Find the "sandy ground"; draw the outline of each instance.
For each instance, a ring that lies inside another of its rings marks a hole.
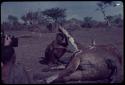
[[[39,83],[41,82],[37,82],[37,80],[45,78],[53,74],[58,72],[59,71],[54,71],[44,72],[41,70],[48,67],[47,65],[43,65],[39,63],[40,57],[44,57],[45,48],[46,48],[48,44],[52,42],[55,38],[56,33],[42,33],[40,36],[40,33],[33,33],[25,31],[10,31],[6,33],[8,33],[12,35],[19,36],[28,36],[30,37],[25,37],[19,38],[19,45],[16,49],[15,47],[17,58],[17,62],[21,62],[29,73],[30,75],[31,80],[32,78],[32,83]],[[116,47],[117,47],[123,57],[123,29],[119,28],[115,28],[113,29],[106,30],[102,29],[93,29],[89,30],[81,29],[83,30],[78,30],[71,32],[72,36],[79,42],[82,44],[87,46],[90,45],[92,39],[93,41],[93,38],[96,42],[96,44],[112,44]],[[71,54],[66,54],[64,56],[68,56]],[[72,83],[74,83],[73,81]]]

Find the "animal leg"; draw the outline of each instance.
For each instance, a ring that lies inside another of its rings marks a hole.
[[[63,78],[64,80],[65,81],[69,81],[74,80],[78,81],[76,80],[81,80],[82,78],[82,71],[77,71],[75,72],[70,75]]]

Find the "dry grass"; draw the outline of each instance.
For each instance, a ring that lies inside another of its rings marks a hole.
[[[42,72],[42,68],[43,69],[49,66],[45,65],[43,65],[39,64],[40,57],[44,57],[44,53],[45,49],[50,42],[55,39],[55,33],[43,33],[42,32],[41,37],[39,33],[33,33],[25,31],[10,31],[6,33],[12,34],[16,36],[24,36],[20,38],[19,39],[19,47],[15,48],[16,49],[17,61],[17,62],[21,62],[25,67],[26,69],[29,73],[31,77],[31,79],[35,78],[36,80],[39,79],[44,78],[53,74],[57,72]],[[74,36],[75,39],[82,44],[88,46],[93,39],[95,40],[97,44],[112,44],[116,46],[120,52],[123,57],[123,30],[121,29],[116,28],[111,30],[96,29],[92,29],[87,31],[83,29],[82,30],[78,30],[71,32],[72,36]],[[33,80],[33,83],[37,83],[39,82],[34,82]],[[115,44],[118,43],[120,44]],[[27,36],[29,37],[26,37]]]

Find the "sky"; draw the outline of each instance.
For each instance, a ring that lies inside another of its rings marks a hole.
[[[104,19],[102,13],[99,11],[94,11],[96,10],[98,6],[97,5],[98,1],[33,1],[25,2],[27,1],[23,2],[19,1],[21,2],[17,1],[19,2],[3,2],[1,5],[1,22],[6,21],[8,16],[9,15],[13,15],[19,18],[23,15],[30,11],[35,11],[42,10],[40,11],[47,9],[57,7],[68,9],[66,11],[67,19],[76,18],[82,20],[83,20],[84,17],[88,16],[93,17],[94,20],[103,21]],[[115,7],[110,7],[106,9],[106,14],[109,15],[115,15],[120,13],[123,17],[123,3],[118,1],[117,3],[119,3],[122,5]]]

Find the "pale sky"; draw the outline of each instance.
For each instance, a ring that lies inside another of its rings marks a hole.
[[[73,18],[77,18],[78,19],[83,20],[84,17],[88,16],[93,17],[93,19],[100,21],[104,20],[103,17],[102,13],[99,11],[95,11],[97,7],[96,3],[98,2],[96,1],[33,1],[25,2],[27,1],[21,2],[22,1],[18,2],[20,1],[16,2],[3,2],[1,5],[1,21],[5,21],[7,20],[7,16],[9,15],[13,15],[18,17],[19,18],[23,15],[27,13],[29,11],[37,11],[39,9],[42,11],[43,10],[55,7],[58,7],[67,9],[66,13],[67,17],[67,19]],[[115,7],[110,7],[106,10],[106,14],[109,15],[115,15],[120,13],[123,17],[123,3],[121,2],[116,2],[121,4],[122,5]]]

